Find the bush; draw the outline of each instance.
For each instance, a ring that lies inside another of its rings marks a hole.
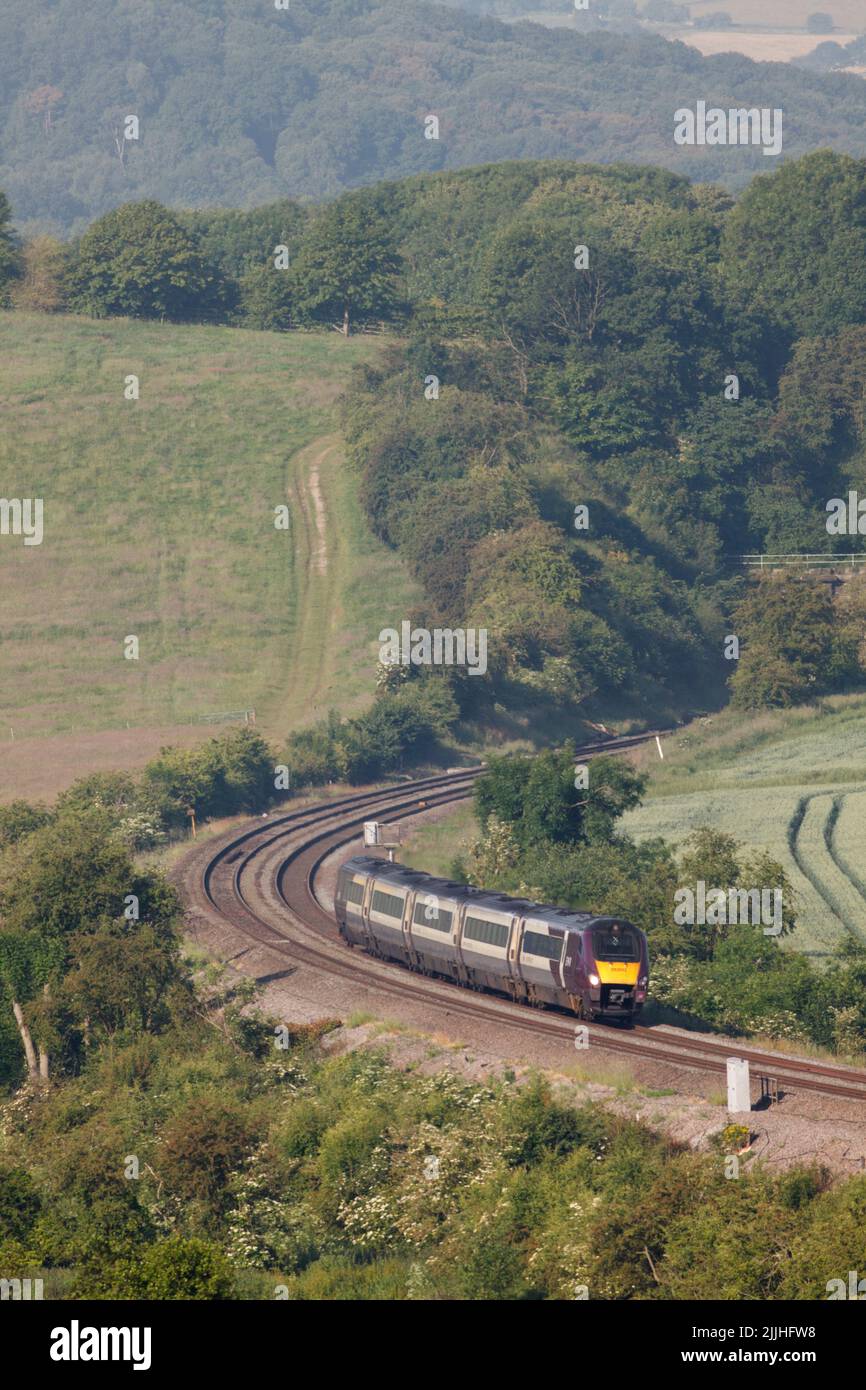
[[[224,1300],[233,1297],[234,1276],[230,1263],[217,1245],[198,1239],[175,1235],[146,1247],[134,1260],[117,1261],[89,1292],[110,1300],[170,1300],[199,1301]]]
[[[173,1116],[166,1126],[159,1157],[160,1170],[170,1188],[182,1197],[198,1200],[215,1208],[224,1201],[229,1180],[253,1145],[258,1130],[246,1110],[221,1099],[202,1095],[192,1099],[183,1110]]]
[[[66,284],[67,252],[62,243],[49,236],[39,236],[25,243],[21,254],[20,277],[15,283],[11,293],[11,306],[20,311],[48,313],[58,312],[66,308]]]

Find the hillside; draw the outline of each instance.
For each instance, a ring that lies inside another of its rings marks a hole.
[[[584,33],[495,20],[407,0],[294,0],[286,12],[240,0],[151,0],[135,7],[118,0],[58,0],[48,7],[7,0],[0,18],[0,180],[23,228],[79,233],[94,216],[131,198],[154,197],[174,206],[252,206],[282,196],[319,199],[381,179],[518,157],[653,162],[691,176],[739,187],[772,164],[757,147],[681,148],[673,140],[674,110],[700,96],[712,105],[781,108],[787,113],[785,153],[790,156],[825,145],[857,154],[866,152],[866,87],[855,77],[826,77],[728,54],[705,60],[695,49],[648,34]],[[425,139],[425,119],[434,113],[440,120],[439,139]],[[138,139],[124,139],[125,121],[132,114],[139,120]]]
[[[181,220],[154,204],[131,204],[103,218],[61,260],[72,306],[100,318],[38,318],[12,375],[10,470],[20,497],[48,495],[52,550],[4,547],[13,573],[3,725],[21,737],[189,725],[202,715],[254,707],[274,733],[372,693],[375,634],[407,613],[407,574],[428,627],[482,629],[489,637],[489,682],[461,681],[453,693],[472,742],[563,737],[574,718],[657,728],[721,706],[730,695],[743,708],[782,705],[863,687],[866,592],[861,576],[833,600],[827,585],[746,584],[743,554],[857,550],[860,541],[827,525],[828,501],[863,487],[866,309],[861,267],[866,235],[866,162],[824,151],[787,163],[738,197],[647,166],[520,161],[412,178],[349,193],[310,214],[288,202],[246,213],[187,212]],[[287,491],[297,507],[284,570],[270,565],[260,530]],[[144,327],[112,316],[139,313],[145,321],[222,313],[228,326]],[[336,319],[389,331],[375,340],[305,331]],[[148,665],[122,661],[111,646],[132,633],[142,638]],[[36,667],[32,652],[41,625],[53,634],[50,659]],[[116,456],[124,471],[123,493],[99,490]],[[49,456],[57,471],[55,499],[32,462]],[[5,320],[9,361],[29,321]],[[291,263],[286,274],[266,262],[285,237]],[[109,594],[92,624],[82,618],[91,591]],[[64,508],[86,515],[87,537],[64,527]],[[590,272],[576,276],[575,241],[584,236]],[[123,399],[129,372],[141,376],[141,400]],[[733,667],[723,646],[735,632],[744,657]],[[23,579],[38,569],[43,576],[28,607]],[[85,712],[68,707],[82,671]],[[357,489],[339,465],[341,434]],[[113,537],[121,500],[134,511]]]
[[[834,698],[796,711],[767,713],[746,723],[729,713],[690,727],[665,743],[665,761],[660,764],[653,750],[643,751],[635,759],[651,774],[645,805],[623,817],[624,831],[639,841],[660,835],[676,846],[699,825],[710,825],[754,846],[765,846],[784,867],[798,899],[798,928],[790,943],[795,949],[822,957],[848,936],[866,942],[866,719],[866,701],[861,697]]]
[[[376,355],[375,340],[319,334],[285,336],[228,329],[3,314],[0,319],[4,396],[3,478],[15,478],[14,495],[44,497],[44,541],[28,548],[8,536],[0,549],[2,688],[0,695],[0,801],[18,794],[49,795],[84,771],[140,763],[163,743],[205,737],[200,716],[255,707],[261,728],[279,734],[336,706],[350,712],[370,700],[379,617],[402,613],[411,590],[397,561],[371,538],[361,517],[336,435],[335,403],[352,365]],[[273,508],[288,502],[291,532],[275,530]],[[124,660],[122,643],[130,633],[140,638],[140,660]],[[130,372],[140,376],[140,400],[124,399],[124,381]]]

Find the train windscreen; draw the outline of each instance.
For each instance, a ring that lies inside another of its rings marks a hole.
[[[639,941],[636,932],[631,928],[614,924],[596,927],[592,931],[595,960],[636,962],[640,959]]]

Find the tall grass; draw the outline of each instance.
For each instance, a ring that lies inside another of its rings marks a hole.
[[[372,359],[382,342],[329,334],[278,335],[225,328],[0,313],[0,356],[3,362],[3,495],[45,498],[45,539],[40,547],[24,547],[20,538],[1,537],[0,726],[20,738],[78,731],[180,725],[212,712],[255,707],[267,733],[308,720],[331,704],[351,711],[373,693],[377,632],[403,614],[415,591],[395,558],[368,533],[338,444],[336,404],[355,364]],[[292,529],[275,530],[273,509],[289,504]],[[124,660],[124,637],[139,637],[140,659]],[[140,400],[124,399],[125,379],[139,376]],[[320,536],[313,493],[313,468],[318,474]],[[311,563],[314,549],[324,546],[326,564]]]

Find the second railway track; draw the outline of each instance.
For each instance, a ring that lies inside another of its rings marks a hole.
[[[394,821],[467,799],[479,769],[470,768],[341,797],[254,822],[192,852],[186,862],[185,895],[199,911],[227,926],[251,946],[263,947],[285,962],[285,971],[272,972],[269,978],[307,966],[344,981],[374,988],[379,994],[425,1003],[451,1018],[470,1017],[509,1032],[562,1039],[564,1056],[573,1056],[576,1021],[564,1014],[530,1009],[494,995],[472,992],[346,948],[338,935],[334,921],[316,893],[322,864],[336,851],[358,838],[364,820],[385,816]],[[724,1076],[728,1056],[746,1057],[756,1071],[776,1077],[783,1091],[817,1093],[834,1098],[866,1101],[866,1071],[782,1055],[718,1039],[639,1026],[627,1032],[605,1025],[580,1025],[588,1027],[590,1043],[609,1052]],[[654,734],[583,747],[576,752],[583,757],[633,745]]]

